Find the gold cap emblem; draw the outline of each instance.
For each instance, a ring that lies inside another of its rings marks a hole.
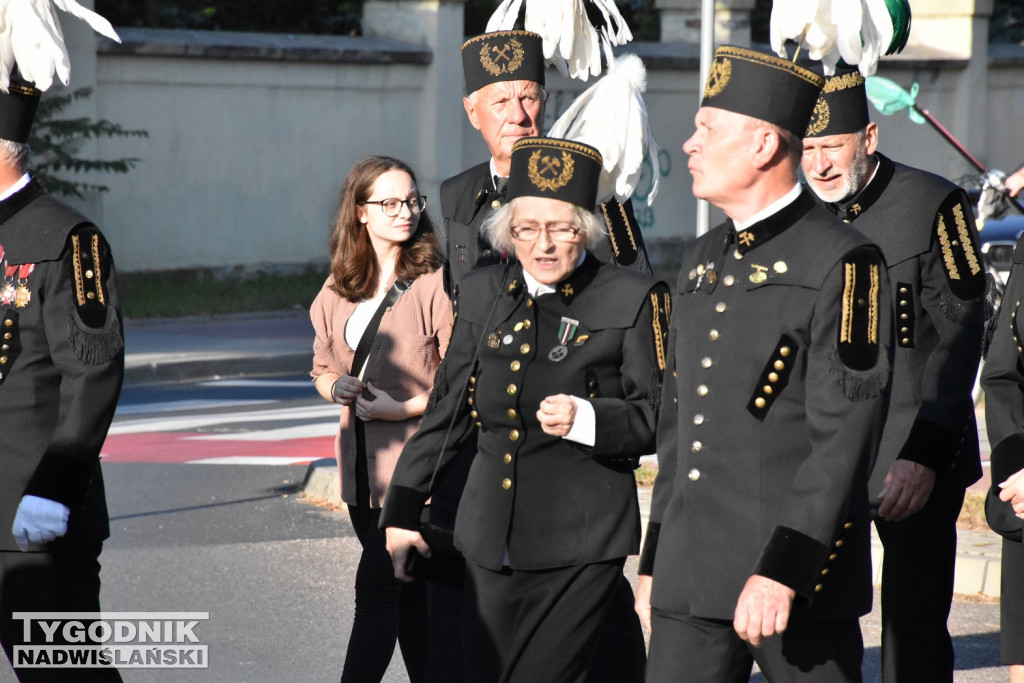
[[[705,98],[715,96],[722,92],[728,83],[732,73],[732,64],[731,60],[726,58],[713,61],[703,93]]]
[[[538,149],[531,154],[528,164],[528,176],[531,182],[542,191],[555,191],[567,185],[572,180],[574,169],[574,160],[568,152],[563,151],[560,157],[549,155],[542,155],[542,150]]]
[[[485,40],[480,52],[480,61],[483,68],[492,76],[496,76],[517,71],[523,63],[525,55],[525,51],[521,43],[513,37],[507,41],[500,43]]]

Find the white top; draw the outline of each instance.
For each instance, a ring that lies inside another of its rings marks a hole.
[[[377,294],[373,299],[369,299],[359,303],[345,324],[344,336],[346,344],[352,349],[356,349],[368,325],[386,294],[388,290],[386,289]],[[361,379],[365,365],[365,359],[363,365],[355,376]],[[357,370],[353,367],[353,373]]]

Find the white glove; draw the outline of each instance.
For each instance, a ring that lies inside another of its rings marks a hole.
[[[28,551],[32,545],[45,543],[65,535],[70,511],[65,505],[49,499],[25,494],[20,503],[12,527],[12,532],[20,551]]]

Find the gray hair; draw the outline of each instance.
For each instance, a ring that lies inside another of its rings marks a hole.
[[[26,173],[30,152],[29,144],[16,142],[0,138],[0,162],[12,167],[17,173],[22,174]]]
[[[515,249],[511,232],[514,209],[518,201],[517,197],[493,213],[486,219],[481,228],[481,232],[496,251],[507,253],[514,253]],[[593,249],[607,232],[593,212],[571,203],[571,211],[574,225],[581,228],[586,249]]]

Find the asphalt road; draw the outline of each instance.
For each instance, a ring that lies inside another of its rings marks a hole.
[[[302,502],[297,494],[307,468],[302,464],[188,464],[203,459],[205,447],[226,442],[259,454],[270,462],[294,462],[297,441],[310,447],[309,460],[325,456],[332,419],[305,409],[319,405],[306,378],[280,381],[173,385],[126,390],[114,431],[148,440],[140,451],[126,447],[104,467],[111,518],[111,536],[102,554],[103,606],[105,611],[209,611],[210,619],[195,630],[210,652],[208,670],[133,669],[122,671],[125,681],[307,682],[336,681],[340,676],[353,608],[352,580],[360,549],[345,514]],[[958,683],[1007,681],[1007,672],[997,666],[998,605],[957,598],[950,622],[956,638]],[[877,610],[863,621],[866,646],[865,681],[880,681]],[[407,681],[397,654],[385,680],[389,683]],[[244,458],[223,457],[205,462],[248,463]],[[9,670],[1,670],[0,681],[14,680]],[[635,579],[635,558],[627,564],[627,572]]]

